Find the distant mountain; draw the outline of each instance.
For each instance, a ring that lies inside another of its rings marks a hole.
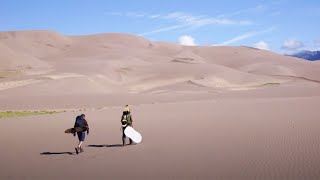
[[[304,59],[312,61],[319,60],[320,60],[320,51],[309,51],[306,50],[302,51],[298,53],[291,55],[289,56],[291,56]]]

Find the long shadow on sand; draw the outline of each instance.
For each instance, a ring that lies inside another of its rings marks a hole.
[[[123,145],[121,144],[108,144],[104,145],[89,145],[86,147],[123,147]]]
[[[74,155],[77,153],[73,152],[42,152],[44,153],[40,153],[40,155],[66,155],[64,154],[69,155]]]

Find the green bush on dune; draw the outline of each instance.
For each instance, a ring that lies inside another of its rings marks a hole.
[[[41,115],[49,114],[60,113],[56,111],[3,111],[5,112],[0,112],[0,118],[4,118],[15,117],[24,116]]]

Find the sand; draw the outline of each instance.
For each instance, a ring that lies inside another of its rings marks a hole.
[[[0,32],[0,58],[1,64],[0,71],[17,73],[5,73],[0,80],[0,110],[61,110],[59,114],[9,118],[0,118],[1,123],[0,130],[0,179],[195,179],[298,179],[320,179],[320,127],[318,106],[320,106],[320,64],[280,55],[271,52],[245,47],[190,47],[162,42],[153,42],[141,37],[124,34],[104,34],[80,36],[65,36],[53,31],[18,31],[16,32]],[[140,144],[121,147],[120,117],[125,104],[130,104],[134,119],[134,126],[144,138]],[[73,151],[78,139],[63,131],[73,126],[75,117],[84,112],[91,128],[85,142],[85,152],[78,155]]]

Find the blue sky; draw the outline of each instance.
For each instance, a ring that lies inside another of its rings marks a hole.
[[[56,0],[52,1],[36,0],[21,1],[15,0],[0,0],[0,31],[23,30],[54,30],[67,35],[74,35],[117,32],[135,34],[156,41],[166,41],[189,45],[204,45],[208,46],[215,45],[237,46],[242,45],[268,49],[280,53],[292,53],[302,49],[315,50],[320,50],[320,1],[315,0],[293,1],[285,0],[257,1],[249,0],[235,1],[225,0],[221,1],[207,0],[161,0],[125,0],[121,1],[99,0]]]

